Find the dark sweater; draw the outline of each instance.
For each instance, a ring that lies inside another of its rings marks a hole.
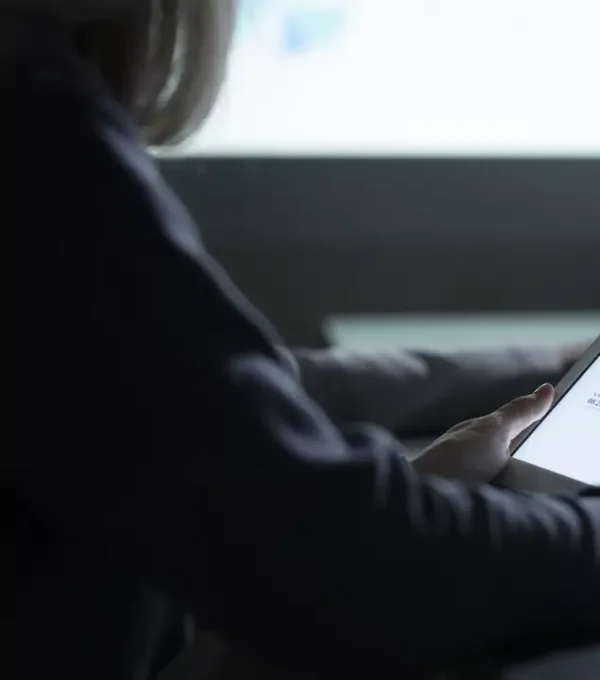
[[[8,497],[16,502],[18,557],[18,641],[24,678],[42,677],[49,671],[64,677],[139,680],[171,610],[194,611],[200,623],[290,668],[400,669],[436,667],[472,654],[497,650],[523,637],[560,634],[597,625],[600,599],[600,498],[569,500],[520,494],[417,476],[404,458],[402,447],[389,432],[370,425],[340,429],[308,396],[279,350],[280,340],[209,257],[189,216],[164,184],[154,163],[137,143],[131,123],[89,71],[65,47],[65,57],[41,55],[5,72],[2,118],[5,147],[15,148],[18,312],[17,317],[17,445]]]

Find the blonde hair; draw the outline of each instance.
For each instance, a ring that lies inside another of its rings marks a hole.
[[[118,98],[130,111],[148,145],[166,147],[179,145],[197,130],[212,108],[224,77],[226,58],[232,36],[235,0],[152,0],[142,9],[128,12],[115,19],[92,23],[80,33],[80,45],[87,56],[97,64]]]

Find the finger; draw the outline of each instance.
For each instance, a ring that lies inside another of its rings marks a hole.
[[[554,396],[554,388],[550,384],[541,386],[531,395],[515,399],[504,406],[497,412],[500,417],[500,420],[506,431],[507,440],[511,441],[521,434],[522,432],[536,423],[547,414],[553,404]]]

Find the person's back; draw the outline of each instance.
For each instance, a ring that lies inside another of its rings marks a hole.
[[[153,163],[137,145],[135,127],[91,68],[84,63],[67,34],[49,24],[34,30],[48,36],[47,43],[3,62],[4,86],[13,100],[2,112],[4,134],[16,143],[18,286],[19,290],[17,383],[18,445],[12,485],[17,512],[18,625],[25,678],[52,667],[64,677],[144,678],[165,620],[175,611],[193,611],[200,623],[294,668],[361,667],[368,670],[435,667],[472,653],[493,651],[523,635],[562,633],[598,625],[600,501],[534,498],[419,476],[405,460],[394,437],[374,427],[354,427],[341,433],[304,393],[293,371],[280,357],[277,338],[221,274],[205,252],[187,215],[163,184]],[[30,20],[14,23],[27,40]]]

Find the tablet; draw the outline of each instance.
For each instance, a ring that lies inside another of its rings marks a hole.
[[[576,365],[557,386],[555,404],[546,416],[531,429],[523,434],[513,445],[511,461],[498,481],[502,486],[524,490],[558,492],[576,492],[587,486],[600,486],[600,337]]]

